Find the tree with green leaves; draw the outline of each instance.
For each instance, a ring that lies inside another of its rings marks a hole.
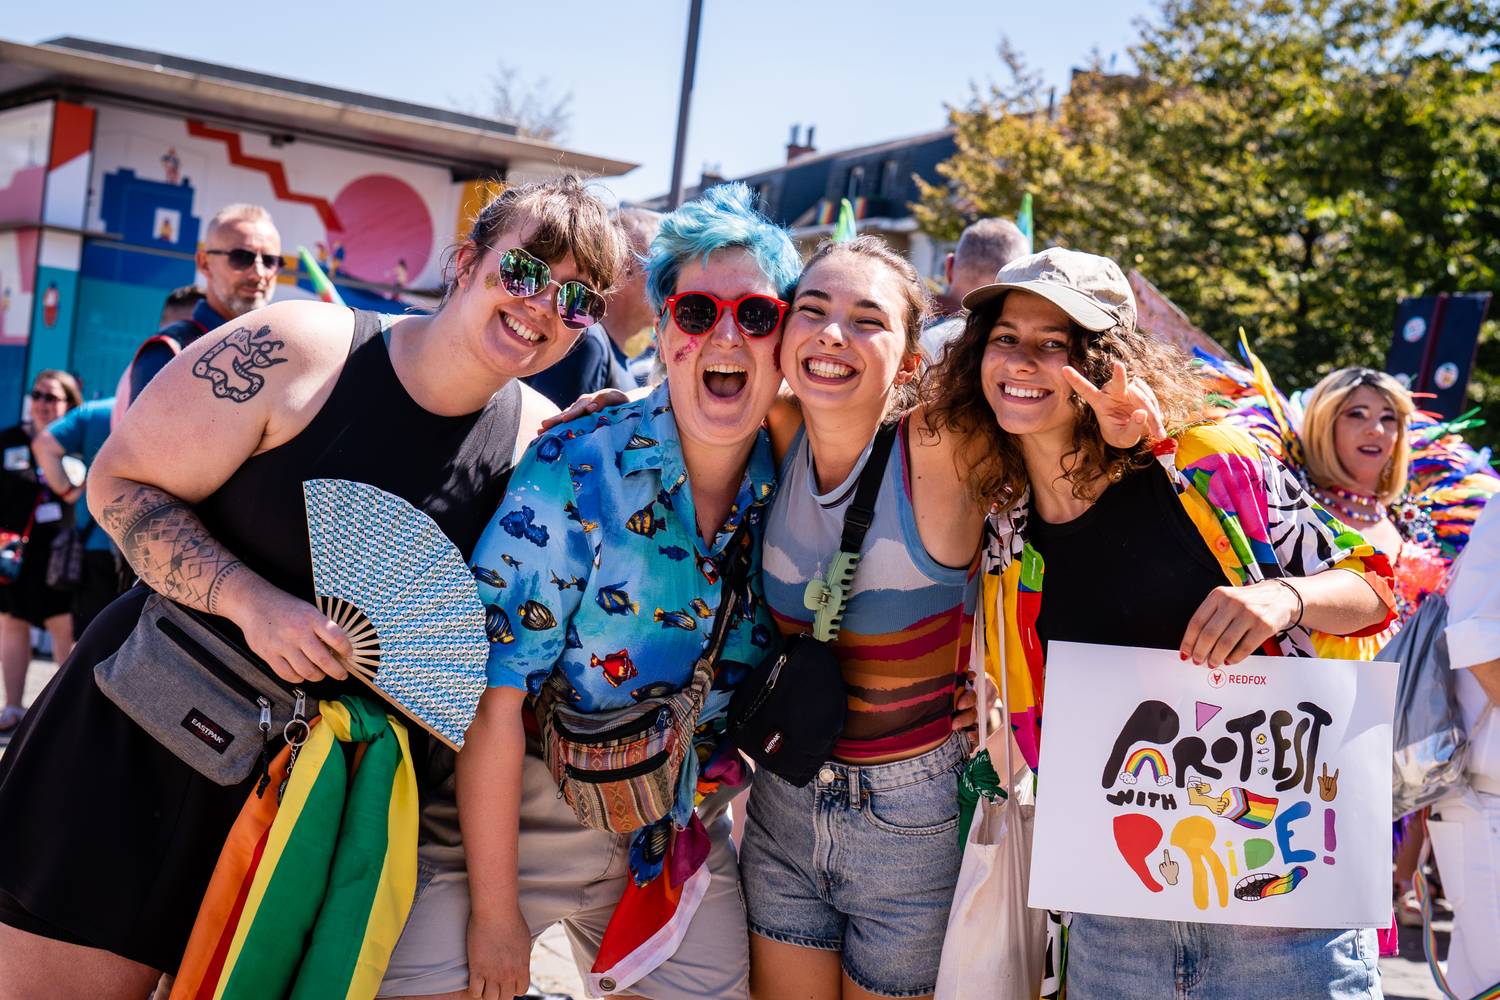
[[[1500,290],[1500,202],[1491,193],[1491,178],[1500,177],[1500,0],[1164,0],[1130,51],[1137,72],[1123,77],[1093,69],[1076,73],[1067,96],[1053,101],[1017,53],[1002,43],[1000,54],[1010,79],[977,92],[968,107],[952,109],[958,152],[942,169],[946,183],[925,185],[917,218],[930,233],[951,238],[975,215],[1015,215],[1024,193],[1033,193],[1037,245],[1059,244],[1109,255],[1140,270],[1218,340],[1228,345],[1241,325],[1284,388],[1306,386],[1336,366],[1383,363],[1398,298],[1444,291]],[[1500,441],[1500,346],[1489,323],[1470,392],[1490,423],[1480,436]]]

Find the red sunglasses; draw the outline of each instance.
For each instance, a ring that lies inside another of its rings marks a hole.
[[[665,301],[664,312],[669,313],[679,328],[691,335],[701,335],[710,332],[718,323],[724,310],[728,309],[740,331],[748,337],[760,338],[771,334],[779,327],[786,311],[789,307],[788,303],[770,295],[758,293],[750,293],[733,300],[721,299],[709,292],[697,291],[685,291],[669,296]]]

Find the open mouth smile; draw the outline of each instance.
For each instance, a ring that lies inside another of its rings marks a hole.
[[[543,334],[523,324],[508,314],[502,314],[502,320],[507,329],[519,339],[528,344],[534,344],[541,343],[545,338]]]
[[[702,377],[705,387],[712,396],[722,399],[734,399],[743,391],[748,381],[748,372],[744,366],[727,362],[709,364],[705,369]]]
[[[831,382],[841,382],[853,377],[856,373],[852,367],[839,362],[824,358],[812,358],[803,362],[803,370],[818,381]]]
[[[1027,402],[1034,402],[1044,399],[1052,394],[1052,390],[1036,387],[1021,386],[1009,383],[1001,383],[1002,395],[1008,400]]]

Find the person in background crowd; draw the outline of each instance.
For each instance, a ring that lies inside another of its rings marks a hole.
[[[531,943],[548,927],[562,922],[584,975],[605,950],[627,881],[663,905],[651,917],[673,916],[666,928],[629,926],[623,936],[660,942],[634,951],[625,962],[593,976],[598,990],[652,1000],[732,1000],[747,995],[748,941],[727,801],[749,778],[722,736],[730,689],[744,672],[724,668],[707,696],[670,816],[627,835],[586,828],[562,798],[546,764],[524,749],[525,700],[553,676],[566,683],[576,710],[600,714],[684,688],[711,632],[725,586],[734,579],[732,542],[743,531],[754,555],[726,638],[723,660],[756,663],[769,643],[771,623],[759,594],[759,539],[776,478],[769,440],[761,426],[782,382],[777,360],[785,301],[801,266],[790,236],[754,212],[748,188],[735,184],[716,187],[664,218],[646,267],[650,298],[661,314],[656,336],[669,376],[643,399],[554,428],[530,447],[474,554],[474,572],[492,624],[489,684],[458,761],[458,823],[421,847],[422,867],[437,873],[420,890],[380,995],[394,997],[507,997],[527,992]]]
[[[624,242],[604,205],[571,176],[509,187],[483,211],[453,253],[452,280],[438,312],[383,320],[374,313],[305,300],[272,305],[189,347],[153,381],[115,429],[91,469],[91,508],[143,581],[102,612],[24,721],[0,763],[0,984],[23,984],[29,995],[138,1000],[178,965],[226,836],[258,778],[224,787],[205,777],[156,740],[98,688],[94,670],[132,634],[153,591],[212,618],[212,625],[313,699],[368,692],[335,658],[352,653],[347,634],[315,607],[303,483],[314,478],[351,479],[394,494],[427,513],[466,559],[503,495],[512,468],[534,427],[553,407],[517,380],[556,361],[603,312],[598,289],[612,286],[624,261]],[[232,337],[253,342],[258,362],[238,370],[222,356]],[[425,760],[426,736],[411,725],[412,757]]]
[[[1030,253],[1030,243],[1013,221],[1000,218],[983,218],[971,224],[964,230],[954,251],[947,253],[944,264],[944,273],[948,288],[944,297],[952,310],[957,310],[969,292],[990,282],[998,271],[1013,260]],[[943,347],[962,332],[964,316],[960,313],[928,326],[921,334],[920,344],[930,364],[939,360]]]
[[[61,664],[68,656],[75,636],[69,614],[71,594],[47,586],[46,577],[51,547],[67,513],[64,502],[40,475],[32,444],[38,431],[79,405],[82,396],[77,380],[68,373],[50,369],[39,372],[26,401],[24,422],[0,432],[0,450],[3,454],[3,467],[0,471],[0,530],[10,541],[5,550],[20,556],[19,568],[7,558],[4,571],[16,575],[0,585],[0,667],[4,677],[5,705],[0,711],[0,732],[14,729],[25,714],[22,705],[26,676],[31,658],[31,626],[45,628],[52,638],[54,659]]]
[[[1316,636],[1318,654],[1335,659],[1370,659],[1416,611],[1426,594],[1443,591],[1454,557],[1464,549],[1472,523],[1500,487],[1500,479],[1453,426],[1416,411],[1411,394],[1391,375],[1366,368],[1344,368],[1329,374],[1293,403],[1282,396],[1245,346],[1250,367],[1200,355],[1206,387],[1235,404],[1222,418],[1250,432],[1262,447],[1295,472],[1325,509],[1356,529],[1391,560],[1396,583],[1397,615],[1387,630],[1367,637]],[[1420,927],[1422,919],[1411,881],[1425,840],[1426,809],[1396,822],[1397,851],[1392,887],[1398,923]]]
[[[604,324],[615,350],[616,360],[626,366],[636,386],[647,384],[655,358],[655,341],[652,335],[655,318],[646,288],[646,277],[643,262],[648,247],[658,232],[662,215],[651,210],[637,207],[625,207],[618,212],[618,219],[633,249],[632,264],[610,302],[611,311]]]
[[[1500,508],[1491,503],[1477,520],[1447,591],[1449,611],[1446,635],[1451,669],[1455,670],[1459,703],[1469,737],[1468,786],[1462,793],[1435,804],[1428,831],[1455,921],[1448,953],[1447,984],[1458,997],[1476,996],[1500,982],[1500,819],[1500,719],[1495,710],[1500,703]]]
[[[204,299],[204,292],[195,285],[185,285],[171,291],[165,300],[159,321],[159,329],[177,323],[186,321],[191,318],[198,303]]]
[[[85,470],[91,465],[110,433],[114,400],[110,398],[83,403],[38,432],[32,443],[38,468],[63,502],[71,506],[77,532],[83,547],[81,578],[72,598],[73,635],[79,637],[96,615],[128,588],[131,576],[107,532],[99,528],[87,506],[85,482],[71,482],[62,460],[67,456],[77,457]]]
[[[627,390],[644,383],[644,377],[637,379],[629,369],[631,359],[642,352],[650,341],[653,318],[645,290],[644,255],[660,224],[660,214],[645,209],[627,208],[617,212],[616,219],[625,234],[630,248],[625,271],[616,287],[606,293],[607,310],[603,321],[587,330],[570,353],[555,365],[526,379],[527,383],[560,407],[566,407],[582,396],[607,388]],[[649,372],[649,360],[644,367]]]
[[[969,316],[932,378],[935,426],[961,431],[983,427],[991,443],[973,475],[975,496],[995,499],[980,576],[986,607],[1021,608],[986,635],[986,667],[995,677],[1004,663],[1015,741],[1030,767],[1038,765],[1047,643],[1053,640],[1178,650],[1186,669],[1233,664],[1260,650],[1310,658],[1315,632],[1377,634],[1393,617],[1390,567],[1384,556],[1317,506],[1292,475],[1237,428],[1200,422],[1203,387],[1179,351],[1139,331],[1131,286],[1114,260],[1059,248],[1015,260],[963,301]],[[1374,931],[1227,926],[1074,913],[1066,940],[1066,988],[1070,1000],[1171,995],[1190,968],[1193,994],[1206,997],[1367,998],[1380,992]],[[1254,549],[1229,543],[1224,523],[1258,543]],[[1018,603],[1024,565],[1027,600]]]
[[[128,407],[152,379],[172,358],[205,334],[230,321],[268,304],[273,297],[276,279],[283,264],[280,236],[269,213],[262,207],[249,204],[233,204],[220,209],[209,221],[202,245],[196,253],[196,267],[205,278],[204,295],[186,319],[167,325],[145,341],[138,349],[117,392],[118,407]]]

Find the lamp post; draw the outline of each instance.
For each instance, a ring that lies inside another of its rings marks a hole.
[[[688,123],[695,68],[702,4],[702,0],[691,0],[681,88],[668,210],[674,210],[681,204],[683,164]]]

